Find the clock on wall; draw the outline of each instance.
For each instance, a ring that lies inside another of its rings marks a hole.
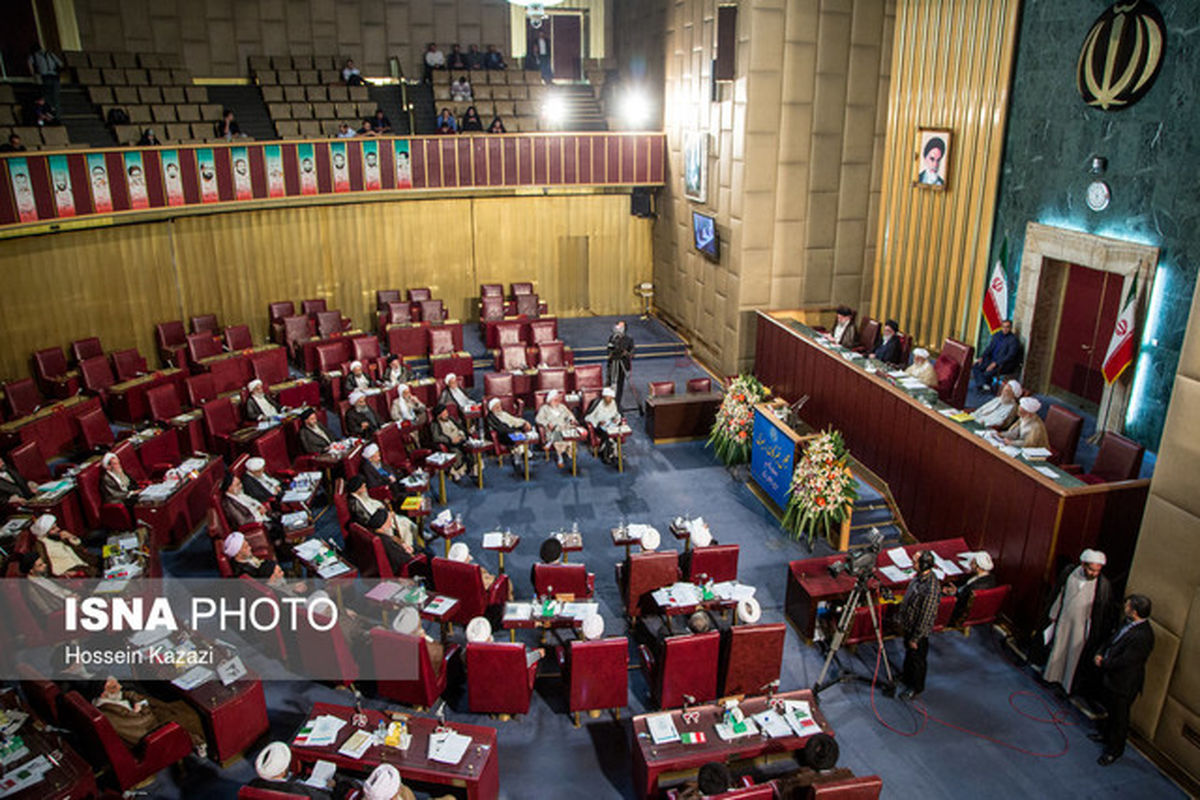
[[[1111,200],[1111,192],[1110,188],[1106,182],[1102,180],[1095,180],[1087,186],[1086,195],[1086,202],[1091,211],[1098,212],[1105,210],[1108,206]]]

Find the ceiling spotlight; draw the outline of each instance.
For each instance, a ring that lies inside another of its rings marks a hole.
[[[638,129],[644,127],[650,122],[652,111],[651,104],[645,92],[639,89],[629,89],[620,99],[618,109],[620,118],[626,127],[632,129]]]
[[[567,105],[561,95],[555,94],[550,94],[545,101],[542,110],[542,116],[548,122],[555,124],[563,122],[567,112]]]

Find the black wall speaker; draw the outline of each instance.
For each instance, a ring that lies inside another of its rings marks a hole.
[[[631,215],[645,218],[654,216],[653,201],[654,194],[653,189],[645,187],[635,187],[631,195],[631,204],[630,211]]]

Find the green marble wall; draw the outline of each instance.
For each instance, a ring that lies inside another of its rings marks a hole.
[[[1097,0],[1025,0],[1020,27],[992,253],[998,255],[1005,235],[1009,240],[1011,273],[1018,271],[1025,226],[1031,221],[1157,246],[1161,251],[1159,269],[1145,324],[1126,428],[1128,435],[1157,451],[1185,331],[1200,259],[1200,104],[1200,3],[1196,0],[1156,0],[1167,25],[1166,59],[1152,90],[1131,108],[1110,113],[1086,106],[1076,89],[1074,75],[1080,46],[1091,25],[1108,4]],[[1093,154],[1109,159],[1105,177],[1114,199],[1104,212],[1094,213],[1085,204],[1085,188],[1093,179],[1088,169]]]

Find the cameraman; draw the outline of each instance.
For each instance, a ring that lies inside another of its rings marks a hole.
[[[625,379],[631,367],[631,361],[634,349],[634,341],[626,332],[626,323],[620,319],[615,325],[607,343],[607,360],[606,385],[615,387],[617,405],[620,409]]]
[[[938,612],[941,596],[940,584],[933,570],[935,559],[932,552],[922,551],[916,559],[917,572],[908,586],[899,609],[900,626],[905,650],[902,678],[906,688],[900,695],[901,699],[912,700],[924,691],[927,665],[928,637],[933,629]]]

